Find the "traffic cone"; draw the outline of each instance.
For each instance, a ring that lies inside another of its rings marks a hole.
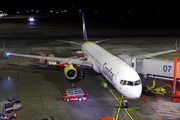
[[[10,80],[10,76],[8,76],[8,80]]]

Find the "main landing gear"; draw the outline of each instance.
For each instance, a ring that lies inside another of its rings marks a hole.
[[[82,69],[82,65],[80,66],[81,68],[81,70],[78,75],[80,78],[83,77],[85,77],[85,74],[83,70]]]

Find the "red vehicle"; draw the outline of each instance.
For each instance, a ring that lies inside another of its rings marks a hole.
[[[117,120],[113,117],[106,117],[105,118],[101,118],[98,120]]]
[[[66,89],[66,93],[62,95],[62,99],[65,101],[76,100],[82,101],[83,100],[87,100],[87,93],[84,92],[81,88],[77,87],[77,88]]]

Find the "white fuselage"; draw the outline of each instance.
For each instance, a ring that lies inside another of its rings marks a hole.
[[[87,60],[92,62],[94,66],[93,67],[94,70],[99,73],[102,73],[113,86],[122,94],[127,97],[131,99],[135,99],[139,98],[142,92],[142,86],[140,78],[136,71],[128,65],[123,61],[117,57],[113,55],[101,47],[96,44],[92,42],[88,41],[89,42],[85,42],[82,46],[82,50],[84,54],[85,57],[87,57]]]

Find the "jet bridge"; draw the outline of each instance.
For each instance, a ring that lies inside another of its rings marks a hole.
[[[119,55],[118,57],[124,61],[129,65],[134,68],[137,72],[139,74],[143,77],[146,78],[148,77],[153,78],[153,85],[151,86],[146,86],[146,90],[144,91],[149,91],[153,93],[161,94],[163,95],[167,93],[165,89],[161,87],[155,87],[155,78],[159,79],[163,79],[166,84],[172,89],[173,89],[173,94],[170,96],[169,97],[173,102],[177,102],[180,101],[180,89],[179,85],[176,84],[176,82],[180,82],[180,62],[178,62],[177,61],[177,57],[173,60],[163,59],[151,58],[131,57],[127,55]],[[174,68],[176,69],[176,73],[174,77]],[[177,62],[177,64],[175,63]]]
[[[128,55],[119,55],[118,57],[124,61],[129,65],[134,68],[137,72],[139,74],[143,77],[145,78],[149,77],[154,78],[168,80],[172,80],[173,82],[174,74],[174,60],[163,59],[151,58],[141,58],[131,57]],[[180,82],[180,62],[177,62],[177,81]]]

